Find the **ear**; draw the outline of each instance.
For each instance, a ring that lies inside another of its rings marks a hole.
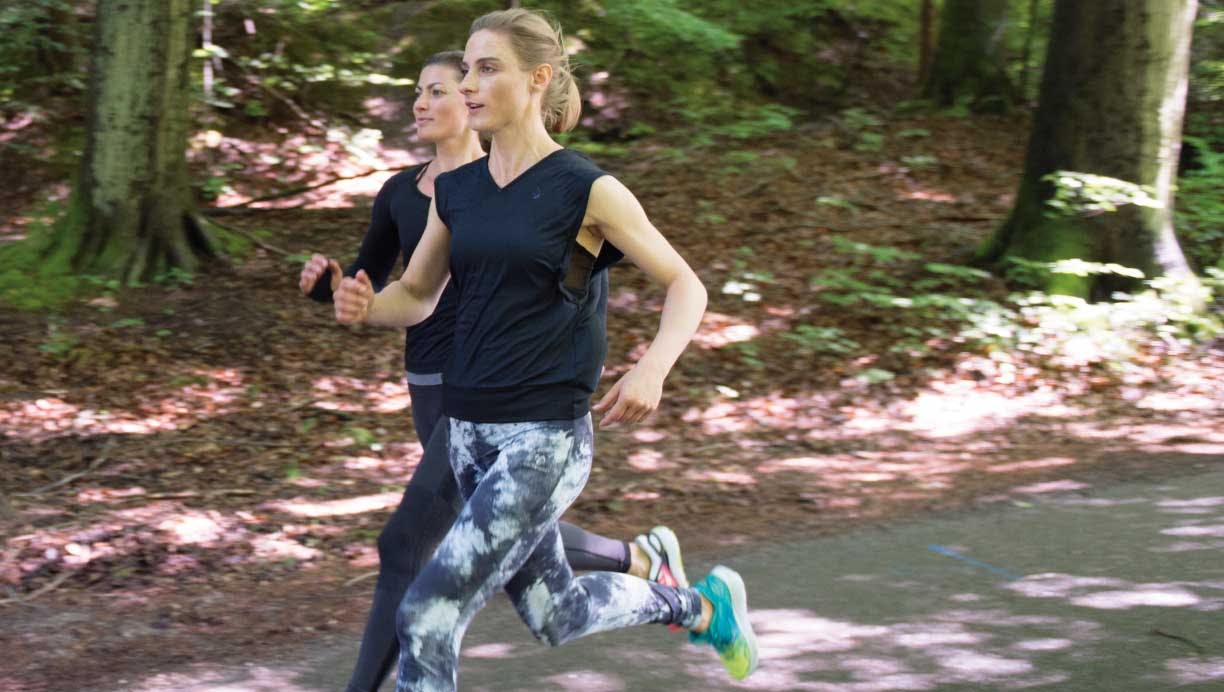
[[[553,69],[551,65],[544,63],[530,71],[530,79],[529,83],[532,90],[543,92],[547,90],[549,84],[553,76]]]

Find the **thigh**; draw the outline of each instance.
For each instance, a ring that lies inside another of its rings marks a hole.
[[[589,470],[589,436],[577,435],[569,424],[517,425],[486,425],[451,420],[451,458],[461,491],[468,498],[457,520],[412,588],[414,600],[442,598],[466,615],[473,614],[496,589],[503,587],[528,559],[543,537],[548,536],[552,544],[561,545],[555,522],[578,494]]]
[[[447,458],[447,437],[444,426],[440,425],[406,487],[399,504],[389,518],[378,540],[380,559],[383,567],[397,573],[403,578],[411,579],[429,558],[451,527],[462,507],[457,486]]]
[[[541,587],[545,590],[542,595],[546,595],[548,601],[555,594],[564,589],[575,577],[566,557],[562,537],[555,524],[542,533],[539,541],[525,562],[506,584],[505,591],[529,625],[538,625],[529,618],[528,613],[533,607],[537,609],[543,603],[533,603],[529,596],[532,592],[539,593]]]
[[[442,384],[415,384],[410,381],[408,387],[411,400],[411,411],[415,428],[422,447],[427,446],[437,428],[446,426],[438,424],[442,418]],[[417,377],[415,373],[409,373],[409,378]]]
[[[433,429],[433,433],[425,445],[423,455],[408,484],[408,489],[417,489],[454,506],[454,511],[456,515],[463,504],[450,461],[449,446],[449,427],[444,416]]]

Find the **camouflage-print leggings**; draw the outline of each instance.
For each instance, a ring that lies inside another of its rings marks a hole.
[[[673,589],[624,574],[598,571],[576,578],[567,562],[557,525],[558,518],[578,496],[587,479],[592,461],[592,427],[589,415],[573,421],[489,424],[450,420],[450,461],[466,503],[450,532],[403,597],[396,623],[401,645],[397,692],[436,692],[456,690],[458,653],[464,631],[495,590],[504,587],[525,623],[540,641],[554,646],[591,633],[645,623],[678,624],[690,629],[700,619],[700,597],[694,589]]]

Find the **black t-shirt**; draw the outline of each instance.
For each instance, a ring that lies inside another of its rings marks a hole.
[[[355,276],[360,269],[365,270],[376,290],[381,290],[386,284],[400,256],[405,267],[422,237],[427,221],[431,199],[418,190],[416,183],[425,166],[407,168],[393,176],[382,186],[375,199],[369,226],[361,244],[356,260],[344,270],[344,276]],[[455,318],[456,292],[451,284],[444,291],[435,312],[426,320],[406,330],[405,367],[410,372],[425,374],[442,372],[450,353]],[[318,282],[310,296],[321,302],[331,302],[332,296],[329,271]]]
[[[477,422],[509,422],[574,419],[586,415],[606,354],[607,267],[622,256],[609,242],[595,259],[576,243],[593,182],[606,174],[582,154],[563,149],[548,155],[502,189],[492,180],[486,157],[439,176],[435,183],[437,212],[451,232],[450,253],[451,282],[459,294],[452,356],[444,373],[444,412],[450,417]]]

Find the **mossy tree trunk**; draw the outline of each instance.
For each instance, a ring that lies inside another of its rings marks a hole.
[[[58,228],[53,254],[68,258],[76,271],[120,278],[126,282],[146,280],[172,267],[193,271],[202,258],[215,256],[215,249],[193,209],[185,159],[189,122],[189,70],[192,52],[191,30],[192,0],[98,0],[89,101],[90,114],[86,150],[78,183],[70,202],[70,212]]]
[[[1008,110],[1014,101],[1014,93],[1005,72],[1005,53],[1009,0],[946,0],[939,16],[939,31],[933,60],[923,88],[923,95],[942,106],[950,106],[967,99],[975,110],[999,112]]]
[[[1146,276],[1192,275],[1172,230],[1173,189],[1186,97],[1190,42],[1197,0],[1058,0],[1022,179],[1010,217],[983,249],[983,260],[1001,266],[1009,256],[1044,262],[1076,258],[1099,263],[1114,263],[1142,270]],[[1158,208],[1128,204],[1111,213],[1051,216],[1047,202],[1055,195],[1055,186],[1042,178],[1057,171],[1095,174],[1153,188]],[[1114,291],[1134,289],[1135,280],[1111,274],[1084,277],[1052,275],[1046,290],[1093,299],[1107,299]]]

